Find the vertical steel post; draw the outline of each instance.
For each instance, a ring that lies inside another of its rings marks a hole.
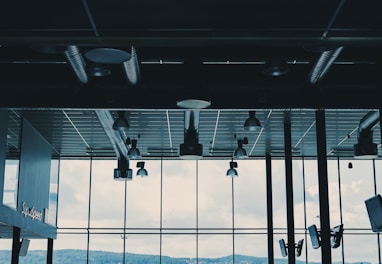
[[[285,156],[285,166],[286,188],[287,224],[287,229],[288,237],[287,239],[288,243],[287,247],[288,259],[288,264],[295,264],[295,243],[294,214],[293,184],[292,163],[292,152],[291,127],[290,112],[286,111],[284,114],[284,134]]]
[[[47,259],[46,263],[49,264],[53,264],[53,239],[49,238],[47,240]]]
[[[267,201],[267,224],[268,256],[268,263],[270,264],[274,264],[274,248],[273,244],[274,242],[273,221],[273,210],[272,189],[272,173],[271,160],[271,156],[268,152],[268,154],[266,154],[266,179]]]
[[[11,264],[18,264],[19,262],[20,241],[20,236],[21,230],[19,227],[13,226],[13,236],[12,249],[12,253]]]
[[[321,257],[322,255],[321,264],[331,264],[331,241],[330,243],[331,233],[330,227],[329,206],[328,183],[327,162],[326,135],[325,114],[324,110],[321,109],[316,111],[316,135],[317,151],[318,173],[319,194],[320,212],[320,221],[321,251]]]

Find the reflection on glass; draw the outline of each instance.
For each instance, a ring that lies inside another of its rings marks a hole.
[[[46,218],[46,223],[56,227],[57,224],[57,212],[58,192],[58,187],[59,167],[59,160],[56,160],[52,159],[51,164],[50,182],[49,193],[49,203],[48,210]]]
[[[7,159],[5,162],[4,184],[3,197],[3,204],[13,209],[17,209],[17,202],[18,188],[19,166],[19,160],[11,160]]]

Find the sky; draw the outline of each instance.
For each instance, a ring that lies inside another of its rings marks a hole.
[[[132,181],[114,181],[112,172],[118,163],[114,160],[93,160],[91,183],[89,178],[90,161],[62,160],[59,178],[58,228],[84,228],[62,231],[80,233],[88,227],[95,228],[90,236],[90,249],[122,252],[124,239],[120,234],[124,226],[125,186],[126,190],[126,226],[129,233],[125,239],[126,252],[145,254],[160,254],[159,244],[162,240],[162,255],[178,257],[196,257],[196,247],[199,257],[217,257],[231,255],[235,244],[234,253],[262,257],[267,257],[266,173],[264,160],[237,160],[239,177],[231,178],[226,176],[226,172],[229,167],[229,160],[220,161],[200,160],[196,167],[196,161],[182,160],[164,160],[162,169],[160,161],[144,161],[150,176],[142,178],[136,176],[136,161],[131,161],[130,166],[135,173]],[[332,250],[332,261],[341,261],[342,249],[345,255],[345,261],[369,261],[375,264],[378,259],[377,240],[376,235],[365,229],[371,229],[364,202],[374,194],[372,161],[352,160],[353,168],[348,168],[348,161],[342,160],[337,169],[337,160],[328,160],[328,167],[330,214],[330,222],[333,227],[343,222],[345,230],[343,247]],[[320,250],[313,250],[310,239],[303,234],[304,227],[313,224],[320,225],[317,162],[313,160],[305,160],[304,167],[300,159],[293,163],[293,172],[294,220],[296,232],[295,241],[304,238],[305,242],[301,259],[305,259],[307,250],[310,261],[320,261]],[[286,229],[286,201],[284,160],[272,160],[272,171],[273,224],[275,228],[274,238],[275,258],[282,258],[278,243],[279,239],[287,240]],[[74,248],[79,249],[87,249],[87,235],[86,234],[59,234],[54,244],[56,249]],[[30,250],[47,247],[45,241],[31,241]],[[381,175],[382,162],[376,160],[376,175]],[[4,241],[0,241],[0,249],[9,247]],[[370,235],[361,235],[357,228],[363,229]],[[233,224],[237,228],[235,235],[230,234]],[[91,184],[91,203],[88,205],[90,184]],[[200,229],[197,237],[194,233],[196,228]],[[377,176],[377,188],[381,182]],[[162,226],[162,238],[158,235]],[[87,221],[90,207],[90,222]],[[150,233],[143,236],[139,233]],[[339,183],[338,172],[341,177]]]

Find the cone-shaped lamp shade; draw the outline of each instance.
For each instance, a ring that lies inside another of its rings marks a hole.
[[[236,169],[235,168],[237,167],[237,163],[232,161],[230,163],[230,168],[227,170],[226,175],[226,176],[233,177],[238,177],[238,173]]]
[[[243,147],[243,140],[241,139],[238,140],[238,145],[236,149],[234,150],[233,157],[235,159],[243,159],[248,157],[246,150]]]
[[[140,151],[137,147],[137,141],[136,139],[132,139],[131,142],[132,146],[128,151],[128,155],[130,159],[140,159],[141,157]]]
[[[255,115],[255,111],[249,111],[249,116],[246,120],[244,124],[244,130],[249,131],[256,131],[260,129],[261,128],[261,124],[259,120],[257,119]]]
[[[118,111],[118,117],[113,124],[113,129],[116,130],[127,130],[129,128],[129,124],[126,118],[125,117],[125,113],[122,111]]]

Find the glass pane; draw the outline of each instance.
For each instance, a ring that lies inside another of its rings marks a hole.
[[[163,174],[162,207],[163,227],[169,227],[173,228],[182,227],[196,227],[196,161],[192,160],[174,160],[176,161],[167,160],[163,162]]]
[[[373,172],[373,165],[371,160],[352,160],[353,165],[353,169],[348,169],[348,161],[344,160],[340,160],[341,180],[342,208],[343,211],[344,228],[370,228],[370,223],[364,201],[374,195]]]
[[[58,192],[58,187],[59,167],[59,160],[52,160],[51,163],[50,185],[49,196],[49,206],[48,210],[47,223],[53,226],[57,226],[57,212]]]
[[[272,159],[272,184],[273,206],[273,215],[274,217],[273,222],[274,228],[286,228],[286,193],[285,170],[285,162],[286,161],[282,160]]]
[[[3,204],[11,208],[16,209],[17,207],[18,186],[19,168],[19,160],[13,160],[7,159],[5,162],[4,182],[3,199]]]
[[[106,262],[113,263],[122,263],[123,257],[123,235],[119,234],[90,234],[89,245],[89,263],[93,262],[96,263],[102,263]]]
[[[199,263],[205,262],[208,263],[207,259],[214,259],[219,258],[219,260],[215,260],[216,263],[228,263],[232,263],[233,257],[232,259],[233,249],[233,235],[198,235],[198,251]]]
[[[329,202],[330,210],[330,221],[332,225],[332,227],[341,224],[340,200],[339,197],[340,192],[339,188],[338,169],[338,161],[335,159],[328,159],[327,163],[328,179]],[[344,175],[346,175],[346,171],[344,171],[340,170],[340,174],[344,173]]]
[[[21,118],[17,113],[13,111],[9,111],[8,118],[8,125],[6,155],[4,174],[3,199],[3,204],[11,208],[16,210],[17,206],[18,188],[19,166],[20,156],[21,124],[22,123]]]
[[[4,239],[0,239],[0,263],[3,262],[4,264],[9,263],[11,263],[12,249],[12,245],[13,241],[12,239],[8,239],[2,238]]]
[[[162,235],[162,262],[167,263],[172,263],[165,260],[166,257],[179,258],[195,259],[197,255],[196,250],[196,235],[188,235]]]
[[[267,258],[268,256],[267,251],[268,253],[267,235],[261,234],[235,234],[235,255],[239,255],[257,257]],[[248,261],[248,263],[253,263],[248,258],[246,259],[242,259],[242,261]],[[236,256],[236,263],[241,263],[239,259]]]
[[[54,240],[53,263],[66,263],[87,264],[87,238],[88,238],[87,234],[81,233],[75,234],[58,234],[56,240]],[[86,230],[81,231],[86,233]],[[46,262],[41,262],[44,263]]]
[[[144,161],[146,162],[144,168],[147,170],[149,175],[145,177],[134,176],[132,181],[127,182],[126,226],[130,228],[144,227],[149,228],[160,228],[160,205],[161,167],[161,161],[157,160]],[[130,165],[132,169],[137,164],[133,163]]]
[[[379,263],[378,258],[378,251],[377,236],[376,234],[364,235],[360,234],[354,235],[350,235],[344,234],[343,241],[345,262],[348,263],[354,262],[361,263]],[[341,250],[339,248],[335,250]]]
[[[199,228],[232,228],[232,178],[226,176],[226,173],[229,168],[229,160],[221,161],[214,160],[215,161],[202,160],[198,162],[198,218]],[[240,178],[240,165],[239,163],[237,168]],[[239,178],[233,179],[238,180]]]
[[[124,198],[125,190],[125,181],[117,181],[113,179],[113,175],[114,167],[116,167],[116,161],[104,160],[93,160],[92,162],[91,195],[90,220],[90,227],[105,228],[109,227],[112,228],[124,227],[124,206],[125,196]]]
[[[143,260],[138,263],[160,263],[160,236],[158,235],[135,235],[129,234],[127,235],[126,244],[126,252],[130,253],[131,254],[140,254],[147,255],[150,259],[150,261]]]
[[[292,164],[293,174],[293,187],[294,209],[294,221],[296,232],[299,228],[300,230],[304,230],[305,226],[305,211],[304,196],[303,165],[303,161],[299,159],[299,160],[294,159]],[[296,236],[296,240],[298,239]]]
[[[58,226],[63,227],[88,227],[88,214],[89,198],[90,160],[61,160],[60,165],[59,203],[58,212]]]
[[[240,170],[240,176],[234,180],[234,197],[235,227],[240,228],[267,228],[266,189],[266,183],[265,160],[241,160],[238,164],[238,170]]]
[[[376,184],[375,182],[376,188],[376,193],[382,193],[382,160],[375,160],[375,172]],[[372,197],[374,193],[369,196]]]
[[[306,216],[307,226],[314,224],[319,228],[320,226],[320,222],[319,217],[320,213],[319,206],[318,180],[318,175],[317,160],[304,160],[305,166],[305,185],[306,207]]]
[[[319,206],[318,180],[318,173],[317,160],[315,159],[310,160],[304,159],[305,183],[305,188],[306,210],[306,225],[309,226],[315,224],[319,230],[320,227],[320,221],[319,217],[320,213]],[[303,253],[306,249],[306,260],[308,263],[317,262],[321,262],[321,249],[314,249],[312,246],[311,240],[308,232],[306,230],[306,234],[304,240],[304,244]]]

